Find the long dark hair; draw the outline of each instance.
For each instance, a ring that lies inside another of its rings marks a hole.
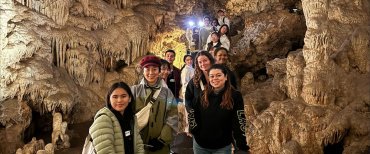
[[[221,47],[217,48],[214,52],[215,57],[216,56],[218,52],[222,50],[226,51],[226,53],[229,57],[228,53],[229,51],[227,49],[223,47]]]
[[[221,32],[222,27],[226,27],[227,28],[227,32],[225,34],[228,38],[229,31],[230,29],[228,25],[226,24],[222,24],[224,25],[220,25],[222,26],[220,27],[218,32],[222,37]]]
[[[218,31],[217,26],[220,26],[218,20],[215,18],[214,18],[211,23],[212,27],[214,31]],[[217,25],[213,25],[214,21],[216,24]]]
[[[181,72],[183,70],[186,65],[186,62],[185,61],[187,57],[189,57],[193,58],[191,55],[188,54],[184,55],[183,60],[184,64],[185,63],[180,70]]]
[[[221,64],[213,64],[209,71],[214,70],[212,69],[217,69],[221,70],[224,75],[227,76],[227,81],[225,82],[224,91],[221,104],[220,103],[221,108],[229,110],[233,109],[233,104],[232,93],[232,89],[233,87],[231,85],[230,80],[226,66],[225,66]],[[209,105],[209,95],[214,92],[214,90],[208,80],[208,84],[205,88],[204,92],[202,96],[201,103],[204,108],[207,108]]]
[[[218,38],[217,44],[214,46],[213,47],[213,43],[212,39],[211,41],[207,43],[207,51],[209,51],[213,48],[217,48],[221,46],[220,37],[221,37],[220,33],[219,33],[215,31],[211,33],[211,37],[212,35],[216,35]]]
[[[125,108],[124,116],[127,116],[131,119],[133,117],[134,113],[133,103],[135,102],[135,99],[132,93],[130,88],[126,83],[122,82],[117,82],[113,84],[108,91],[107,95],[106,96],[106,103],[107,107],[111,110],[113,109],[111,105],[110,98],[111,94],[112,96],[113,91],[117,89],[117,88],[121,88],[125,90],[128,94],[131,100],[128,105],[126,109]]]
[[[201,51],[199,52],[198,52],[195,58],[195,71],[193,79],[193,84],[194,82],[195,87],[199,88],[199,83],[203,74],[203,73],[199,66],[198,61],[198,57],[201,56],[206,56],[210,61],[212,66],[215,62],[215,61],[212,55],[207,51]]]

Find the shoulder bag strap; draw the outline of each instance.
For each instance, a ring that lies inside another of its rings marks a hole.
[[[149,95],[147,99],[147,103],[149,103],[154,104],[158,97],[161,91],[162,87],[162,85],[158,90],[152,91],[151,95]],[[152,96],[153,91],[154,93]],[[149,98],[150,97],[152,98]]]

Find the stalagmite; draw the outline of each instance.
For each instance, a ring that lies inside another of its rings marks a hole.
[[[370,118],[367,113],[369,101],[369,69],[369,31],[364,27],[369,24],[370,14],[365,11],[370,6],[368,1],[351,1],[303,0],[302,5],[307,27],[305,35],[303,49],[289,52],[286,63],[286,73],[279,77],[269,71],[275,72],[273,67],[276,60],[267,62],[267,68],[269,75],[273,75],[269,85],[256,83],[257,90],[248,93],[245,97],[247,120],[251,123],[247,129],[247,137],[252,153],[278,153],[295,151],[299,153],[325,153],[333,150],[344,153],[366,153],[370,144],[369,135]],[[289,98],[283,100],[276,98],[268,100],[274,92],[274,88],[279,88]],[[247,54],[248,66],[252,65],[252,59]],[[254,40],[255,50],[259,50],[258,44]],[[267,86],[272,89],[264,91]],[[255,34],[243,33],[250,36]]]
[[[300,52],[292,53],[291,52],[288,56],[286,65],[287,69],[286,83],[287,85],[287,93],[289,97],[293,99],[298,98],[299,98],[301,93],[303,80],[303,69],[305,66],[305,62],[301,50]]]
[[[38,140],[35,137],[31,139],[33,140],[31,141],[25,145],[24,146],[22,149],[20,147],[16,152],[16,154],[31,154],[35,153],[40,150],[44,149],[44,147],[45,145],[43,140],[42,139]]]
[[[17,0],[17,2],[30,8],[40,13],[41,13],[55,21],[57,23],[61,25],[65,25],[69,15],[69,9],[70,1],[68,0],[47,0],[43,1],[31,0],[23,1],[25,0]]]
[[[52,139],[52,143],[56,149],[69,148],[70,146],[69,137],[66,133],[68,123],[64,121],[63,122],[61,113],[57,113],[59,112],[53,114],[53,126]]]

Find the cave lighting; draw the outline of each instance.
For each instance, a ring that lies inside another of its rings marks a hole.
[[[191,28],[192,27],[196,24],[192,21],[189,21],[188,24]]]
[[[204,26],[204,22],[203,21],[199,21],[198,24],[199,27],[203,27]]]

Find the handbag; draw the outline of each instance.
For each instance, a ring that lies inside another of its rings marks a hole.
[[[89,133],[87,137],[86,137],[82,152],[82,154],[96,154],[96,151],[94,147],[92,138],[91,137]]]
[[[154,93],[151,98],[149,98],[151,95],[146,99],[150,101],[148,102],[147,105],[134,115],[137,121],[138,127],[140,131],[148,124],[150,114],[150,110],[152,106],[155,102],[157,98],[158,97],[161,90],[161,88],[157,90],[156,89],[155,93]]]

